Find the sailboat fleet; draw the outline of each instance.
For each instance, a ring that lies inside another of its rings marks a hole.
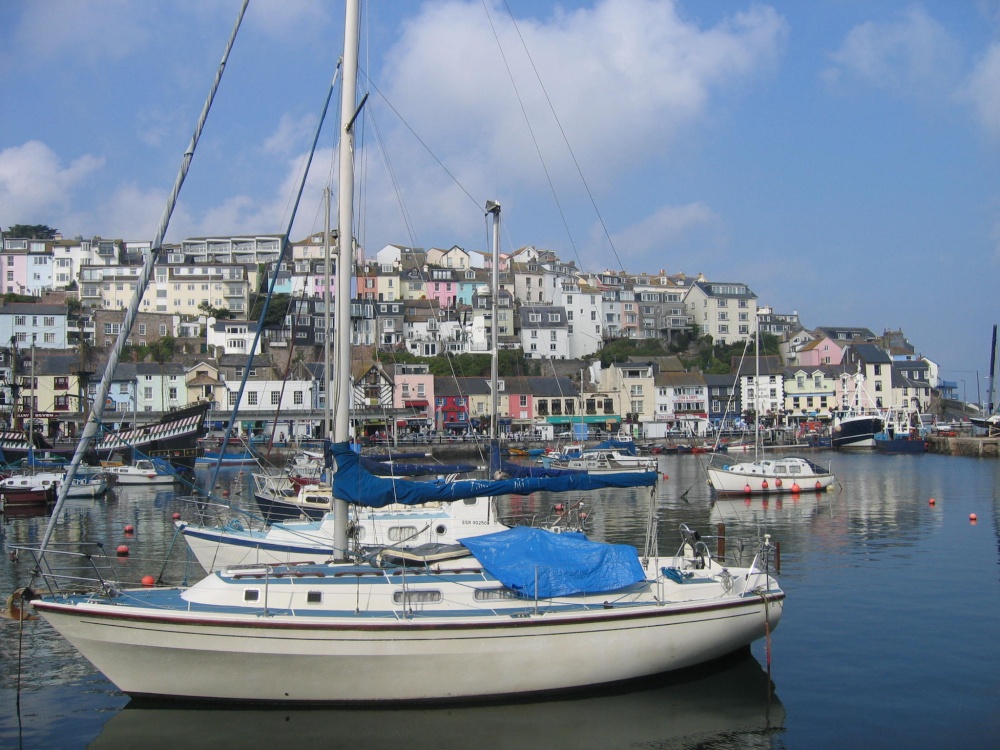
[[[691,666],[740,650],[771,632],[780,620],[785,595],[774,576],[774,549],[766,535],[749,567],[717,559],[699,534],[683,526],[674,553],[659,554],[655,514],[651,506],[644,553],[633,546],[593,542],[581,533],[560,533],[529,527],[495,528],[495,516],[470,533],[455,532],[444,544],[391,545],[359,551],[349,507],[367,508],[371,520],[380,509],[408,508],[396,517],[416,519],[429,508],[451,506],[450,519],[459,520],[466,500],[539,492],[582,492],[601,487],[655,487],[660,476],[653,470],[604,475],[532,468],[517,476],[500,470],[488,479],[424,481],[368,473],[349,441],[350,389],[336,385],[350,382],[349,329],[345,324],[337,328],[337,362],[327,370],[334,401],[333,433],[325,458],[332,473],[330,512],[321,520],[323,553],[306,562],[286,551],[277,557],[201,560],[209,574],[192,586],[124,589],[104,580],[84,594],[62,592],[53,577],[43,577],[33,608],[125,693],[133,696],[285,703],[381,703],[387,701],[455,701],[527,695],[615,683]],[[353,166],[358,48],[358,0],[348,0],[342,77],[338,269],[353,268]],[[336,321],[349,320],[350,275],[339,273]],[[500,205],[490,202],[494,247],[499,248]],[[288,524],[280,527],[285,538],[309,530]],[[445,524],[429,515],[426,524]]]

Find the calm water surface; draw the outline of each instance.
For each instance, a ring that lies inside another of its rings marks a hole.
[[[0,619],[0,746],[32,748],[206,747],[237,746],[480,748],[740,748],[940,747],[993,748],[1000,746],[1000,538],[998,487],[1000,461],[951,457],[818,454],[820,461],[832,461],[840,483],[833,492],[771,501],[714,500],[704,481],[704,461],[697,455],[661,457],[661,470],[669,475],[655,495],[660,549],[672,553],[681,521],[710,535],[723,522],[730,537],[771,533],[781,544],[781,582],[788,595],[784,616],[772,640],[770,682],[763,641],[754,645],[750,654],[614,693],[543,702],[462,708],[389,710],[193,709],[173,705],[130,702],[41,621],[18,623]],[[130,490],[64,509],[57,541],[100,540],[112,551],[123,542],[131,547],[130,557],[115,562],[124,581],[160,574],[161,560],[174,541],[171,514],[192,515],[178,492]],[[642,545],[650,494],[627,489],[587,499],[594,538]],[[46,519],[4,519],[0,539],[5,545],[37,543]],[[511,518],[542,516],[564,498],[539,495],[502,502],[501,512]],[[28,581],[30,559],[10,560],[6,552],[0,562],[0,594]],[[177,540],[165,574],[174,581],[201,575]],[[227,469],[219,486],[236,502],[250,502],[247,475]],[[137,528],[133,537],[123,535],[125,523]]]

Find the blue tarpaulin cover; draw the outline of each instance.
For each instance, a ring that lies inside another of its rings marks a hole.
[[[582,533],[555,533],[529,527],[515,527],[506,531],[464,539],[460,542],[471,551],[484,569],[509,588],[529,597],[547,598],[582,593],[597,593],[614,591],[645,580],[645,575],[635,547],[592,542]]]
[[[656,472],[634,472],[606,475],[575,474],[566,476],[493,479],[474,479],[451,481],[416,481],[400,478],[374,476],[361,465],[360,458],[347,443],[332,443],[329,447],[330,455],[336,463],[337,469],[333,477],[333,492],[335,497],[351,503],[371,507],[382,507],[394,503],[417,505],[429,502],[447,502],[476,497],[492,497],[511,494],[526,495],[539,491],[559,492],[578,491],[614,487],[654,486],[658,476]]]

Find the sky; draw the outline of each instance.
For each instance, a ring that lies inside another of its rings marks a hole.
[[[588,270],[702,274],[710,281],[741,281],[777,312],[798,312],[804,325],[900,329],[970,401],[986,400],[991,328],[1000,318],[996,294],[1000,268],[1000,0],[746,2],[739,0],[378,0],[362,4],[360,95],[369,94],[356,126],[356,232],[370,258],[383,246],[490,248],[485,201],[502,203],[504,253],[532,244]],[[240,0],[13,0],[0,6],[0,225],[45,224],[67,236],[152,240],[239,10]],[[332,0],[251,0],[167,234],[167,243],[194,236],[285,233],[343,42],[343,3]],[[323,230],[323,186],[337,188],[339,80],[290,233],[294,241]]]

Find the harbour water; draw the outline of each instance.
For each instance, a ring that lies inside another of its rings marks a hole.
[[[839,479],[834,491],[775,499],[714,499],[704,480],[704,456],[660,456],[660,469],[669,476],[654,495],[660,550],[674,552],[681,522],[710,535],[724,522],[730,546],[765,531],[781,544],[781,582],[788,595],[784,615],[770,642],[770,679],[767,643],[757,642],[749,654],[617,691],[545,701],[482,706],[380,710],[202,707],[129,701],[42,621],[0,621],[0,748],[316,747],[393,748],[741,748],[942,747],[991,748],[1000,746],[1000,461],[935,455],[900,456],[818,454],[816,460],[831,461]],[[74,504],[61,513],[55,540],[70,547],[84,540],[103,542],[124,581],[137,582],[145,575],[194,580],[201,573],[173,532],[172,513],[192,514],[183,492],[125,489],[99,500]],[[647,490],[621,490],[586,498],[592,538],[642,545],[650,499]],[[547,516],[555,503],[580,499],[539,495],[501,501],[501,514],[511,519]],[[4,518],[0,538],[4,545],[38,543],[46,518]],[[0,566],[0,594],[28,582],[32,563],[23,554],[12,560],[5,550]],[[253,505],[247,473],[224,469],[218,491],[235,502]],[[129,557],[114,556],[119,544],[129,545]],[[171,562],[164,570],[161,561],[168,551]]]

